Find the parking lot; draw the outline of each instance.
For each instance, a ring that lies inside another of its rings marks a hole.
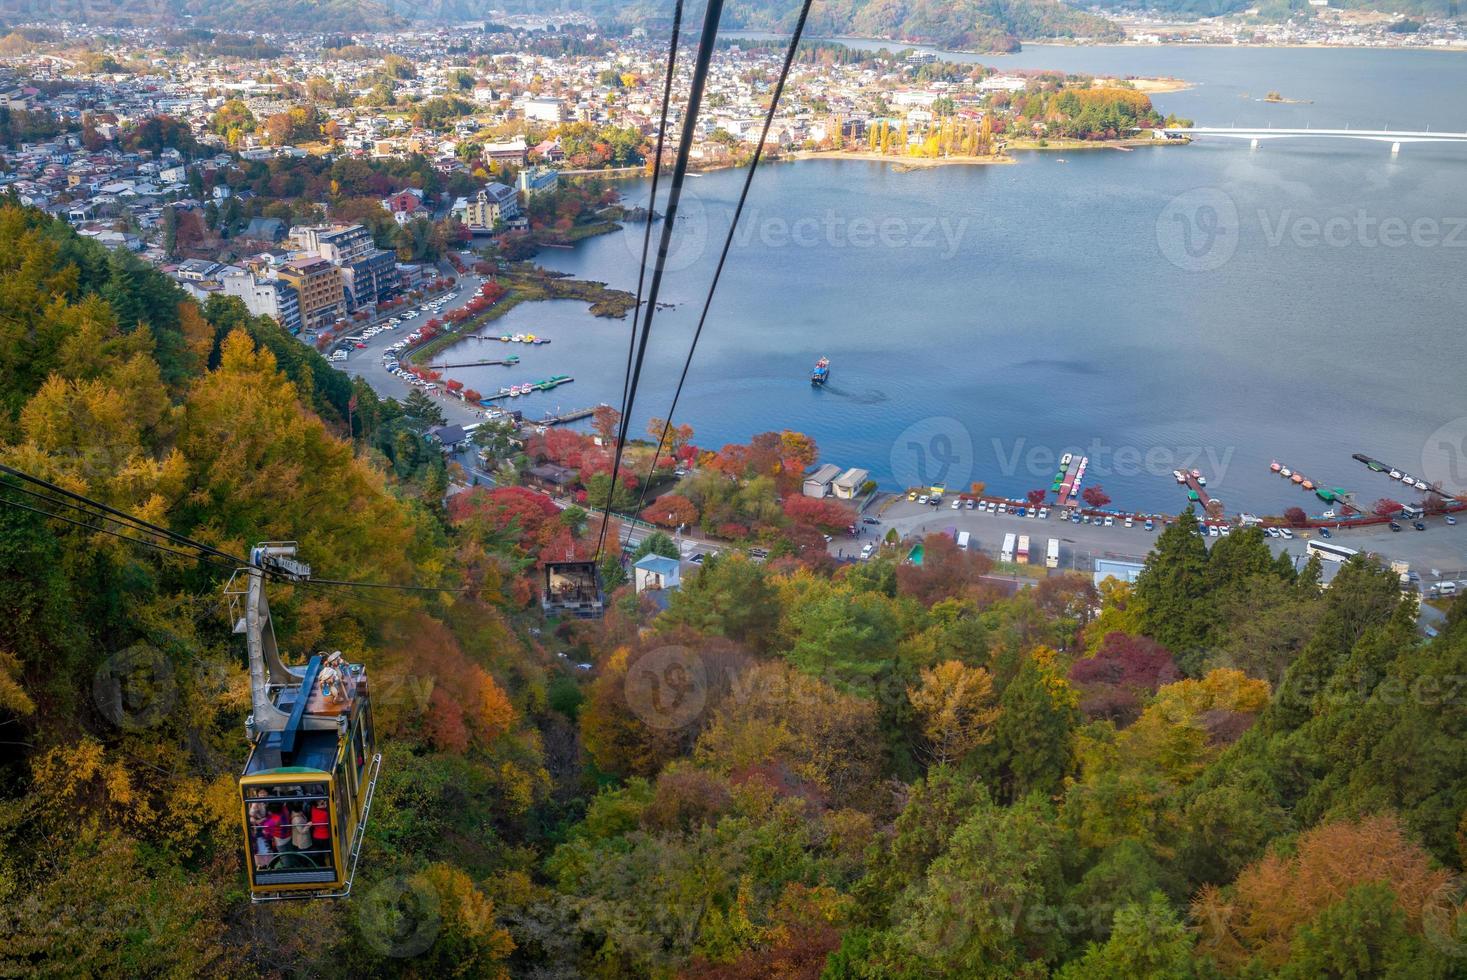
[[[1060,540],[1060,568],[1092,571],[1095,558],[1145,560],[1163,526],[1158,520],[1149,532],[1140,519],[1127,528],[1124,517],[1113,517],[1110,523],[1073,523],[1051,508],[1043,518],[1027,513],[1022,517],[1013,512],[1023,505],[1011,504],[1005,514],[963,506],[953,509],[954,496],[945,498],[937,507],[912,501],[902,495],[877,501],[864,512],[880,521],[878,525],[859,525],[864,534],[853,539],[839,534],[831,544],[831,554],[857,555],[865,542],[879,541],[893,528],[903,540],[950,530],[970,532],[969,547],[998,556],[1006,533],[1027,534],[1031,537],[1031,563],[1041,563],[1048,538]],[[1388,560],[1406,562],[1425,586],[1435,581],[1467,575],[1467,521],[1449,525],[1442,516],[1423,519],[1424,532],[1415,530],[1409,522],[1402,522],[1403,531],[1393,532],[1386,526],[1331,531],[1329,541],[1363,552],[1373,552]],[[1300,565],[1305,561],[1307,542],[1318,531],[1292,531],[1293,538],[1268,538],[1270,549],[1292,555]],[[1221,537],[1208,537],[1209,546]]]
[[[387,327],[370,337],[364,336],[361,347],[353,346],[345,360],[334,362],[334,366],[354,377],[361,377],[382,397],[392,397],[402,401],[414,387],[426,387],[391,371],[383,355],[394,346],[407,343],[407,338],[430,319],[440,318],[448,312],[465,306],[475,296],[479,283],[478,277],[465,275],[460,277],[457,287],[412,310],[426,310],[413,318],[402,320],[399,313],[397,325],[387,321],[379,325]],[[481,417],[481,411],[455,398],[441,397],[441,391],[437,391],[442,409],[449,421],[462,423],[471,422]]]

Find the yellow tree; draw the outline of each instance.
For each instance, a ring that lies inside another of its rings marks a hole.
[[[1002,710],[996,706],[992,678],[984,668],[967,666],[955,659],[921,671],[919,685],[908,689],[908,698],[921,720],[921,731],[927,743],[927,753],[934,764],[941,765],[957,762],[974,748],[991,740],[993,736],[992,725]]]
[[[985,114],[982,120],[976,142],[979,155],[991,155],[994,150],[993,132],[991,116]]]

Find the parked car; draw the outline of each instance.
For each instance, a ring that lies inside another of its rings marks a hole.
[[[1426,531],[1426,526],[1423,521],[1414,521],[1412,526],[1419,531]]]
[[[1293,531],[1288,528],[1281,528],[1279,531],[1281,537],[1285,539],[1293,539],[1294,535]]]
[[[1155,526],[1154,521],[1149,519],[1145,521],[1144,526],[1145,530],[1150,531],[1154,531]]]
[[[879,525],[880,521],[876,518],[867,516],[862,518],[862,523],[869,525]]]
[[[1327,539],[1332,538],[1332,534],[1329,529],[1325,528],[1320,528],[1319,532],[1322,537]]]
[[[1134,524],[1132,516],[1126,516],[1124,523],[1125,528],[1131,528]]]
[[[1456,525],[1457,521],[1456,517],[1449,515],[1444,518],[1446,525]]]
[[[1104,519],[1104,526],[1109,527],[1114,525],[1114,520],[1113,516],[1107,515]]]
[[[925,493],[916,498],[918,503],[924,505],[928,503],[928,497]]]
[[[966,502],[966,507],[968,510],[972,510],[976,508],[977,504],[976,500],[972,498],[968,498]]]
[[[1392,520],[1389,525],[1391,532],[1398,532],[1402,530],[1402,528],[1400,524]]]
[[[1041,519],[1048,519],[1049,515],[1049,511],[1047,507],[1041,507],[1037,516]]]
[[[955,498],[951,504],[950,509],[955,510],[959,510],[962,506],[962,500]]]

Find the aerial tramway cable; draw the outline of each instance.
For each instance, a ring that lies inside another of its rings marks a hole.
[[[723,7],[723,0],[708,0],[691,82],[688,105],[678,149],[657,256],[647,295],[646,309],[618,435],[606,505],[603,509],[601,526],[595,555],[599,559],[604,545],[610,510],[640,378],[667,259],[670,251],[672,235],[690,158],[690,153]]]
[[[650,191],[640,259],[633,317],[633,327],[630,333],[621,403],[624,414],[637,335],[638,318],[640,314],[647,260],[650,250],[651,230],[655,211],[672,86],[680,37],[683,8],[683,0],[675,0],[672,28],[652,173]]]
[[[747,169],[741,190],[683,367],[643,485],[637,508],[639,514],[645,503],[647,491],[664,445],[670,432],[677,406],[722,273],[770,130],[772,126],[786,82],[798,49],[813,0],[804,0],[784,60],[752,159]]]
[[[196,555],[141,538],[137,538],[97,525],[0,497],[0,504],[33,513],[94,532],[105,534],[166,553],[194,560],[224,570],[253,567],[249,561],[203,544],[185,536],[44,480],[0,463],[0,472],[52,490],[71,499],[60,499],[19,486],[0,483],[0,488],[19,492],[46,503],[67,508],[104,521],[111,520],[125,529],[161,536],[166,540],[205,553]],[[295,584],[420,592],[468,593],[475,590],[467,587],[438,587],[345,581],[313,578],[300,580],[286,579],[266,569],[266,574]]]
[[[13,508],[37,514],[47,518],[57,520],[97,533],[106,534],[134,544],[142,545],[162,552],[194,560],[224,570],[233,571],[237,566],[221,562],[213,559],[171,548],[143,539],[130,537],[119,532],[80,521],[55,513],[7,499],[0,499],[0,504]]]
[[[247,560],[193,540],[178,533],[125,513],[93,499],[66,489],[46,480],[26,473],[4,464],[0,464],[0,472],[48,489],[72,500],[80,502],[130,524],[141,530],[148,530],[176,542],[239,565],[249,565]]]

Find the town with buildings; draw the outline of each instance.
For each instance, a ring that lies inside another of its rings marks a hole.
[[[546,19],[520,16],[495,25],[477,23],[350,36],[225,34],[22,24],[0,43],[0,187],[110,248],[136,253],[196,297],[233,296],[303,338],[373,316],[392,300],[438,277],[453,247],[502,246],[524,258],[523,239],[569,241],[610,227],[605,209],[616,193],[570,193],[588,180],[643,173],[657,137],[664,44],[641,31],[610,39],[584,18]],[[1124,136],[1123,127],[1159,122],[1145,99],[1071,117],[1054,97],[1065,88],[1101,86],[1124,95],[1133,83],[943,63],[932,53],[860,51],[819,41],[807,44],[766,144],[766,155],[811,151],[995,158],[1013,141]],[[718,52],[691,159],[693,167],[723,167],[748,158],[783,50],[775,43],[733,39]],[[1255,30],[1232,17],[1171,27],[1137,18],[1131,40],[1284,43],[1457,43],[1463,39],[1451,23],[1390,34],[1398,19],[1356,22],[1319,17]],[[674,100],[664,152],[673,154],[681,120]],[[683,62],[676,87],[684,92],[689,76]]]

